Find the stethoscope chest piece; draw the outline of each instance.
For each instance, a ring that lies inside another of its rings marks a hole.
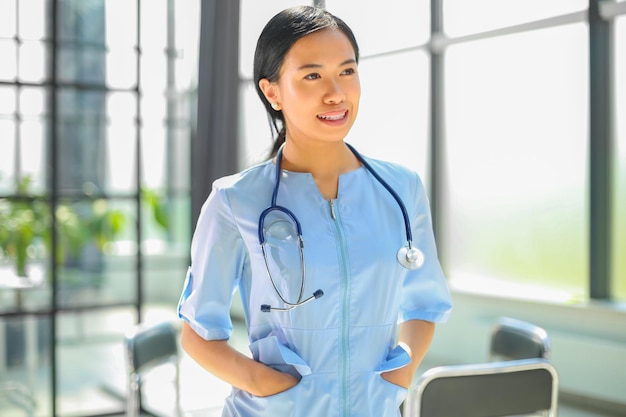
[[[399,249],[397,253],[397,259],[400,264],[404,267],[410,270],[415,270],[420,268],[423,266],[425,259],[423,252],[420,250],[407,244]]]

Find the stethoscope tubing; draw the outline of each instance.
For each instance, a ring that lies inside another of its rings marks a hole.
[[[412,233],[408,213],[404,204],[402,200],[395,190],[381,177],[352,145],[346,143],[346,145],[352,152],[355,156],[375,179],[390,193],[395,200],[400,209],[402,213],[403,218],[405,227],[406,239],[410,247],[412,242]]]
[[[277,196],[279,188],[282,170],[281,169],[283,145],[278,150],[276,156],[276,164],[274,188],[272,192],[271,203],[269,207],[262,211],[259,218],[258,231],[258,236],[267,272],[270,280],[275,291],[286,307],[275,307],[265,304],[261,305],[261,311],[265,312],[276,311],[290,311],[315,299],[320,298],[325,293],[320,289],[316,290],[313,295],[302,301],[306,277],[302,232],[302,228],[300,223],[295,214],[285,207],[276,204]],[[297,302],[290,302],[283,297],[272,276],[265,248],[264,224],[266,216],[271,212],[276,210],[282,212],[290,218],[296,226],[300,256],[301,268],[301,284]],[[382,178],[354,147],[347,143],[345,144],[366,169],[388,192],[393,197],[401,211],[404,223],[407,245],[398,251],[398,261],[405,267],[409,269],[419,268],[423,262],[423,253],[420,265],[410,266],[416,260],[410,261],[406,251],[414,251],[421,254],[419,250],[412,248],[412,234],[410,220],[405,206],[402,200],[395,190]],[[400,259],[406,257],[407,264]]]

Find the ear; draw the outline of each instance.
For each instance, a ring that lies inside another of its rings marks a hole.
[[[277,83],[269,81],[267,78],[264,78],[259,81],[259,87],[265,96],[268,101],[272,104],[280,104],[280,100],[279,89]]]

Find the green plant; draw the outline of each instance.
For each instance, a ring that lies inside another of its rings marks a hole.
[[[142,197],[145,204],[149,207],[155,221],[162,229],[167,230],[169,229],[169,217],[166,202],[166,198],[161,194],[154,190],[143,188],[142,191]]]
[[[21,277],[27,276],[26,265],[33,242],[39,238],[45,238],[48,233],[49,215],[43,202],[36,200],[29,200],[25,197],[30,183],[30,178],[24,178],[18,185],[18,197],[14,199],[0,199],[0,249],[4,255],[15,260],[16,274]]]
[[[31,178],[25,177],[18,183],[17,197],[0,199],[0,249],[4,256],[14,260],[16,275],[23,277],[28,276],[27,261],[34,256],[36,243],[41,243],[49,254],[52,242],[52,219],[48,204],[42,199],[28,194]],[[57,205],[55,213],[57,231],[56,262],[62,265],[69,254],[79,256],[83,247],[91,242],[101,251],[123,231],[126,221],[126,215],[119,210],[110,209],[104,199],[89,200],[88,208],[79,212],[69,202]]]

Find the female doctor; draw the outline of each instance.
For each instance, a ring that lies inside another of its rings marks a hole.
[[[304,6],[284,10],[269,20],[258,40],[254,62],[254,77],[259,95],[279,133],[271,159],[237,174],[217,180],[201,212],[191,246],[192,263],[187,274],[178,309],[183,325],[181,343],[186,352],[208,371],[232,385],[233,391],[226,399],[222,416],[369,416],[374,417],[397,416],[415,372],[431,343],[435,322],[445,321],[451,308],[450,296],[437,257],[427,197],[417,174],[398,165],[363,157],[344,140],[357,117],[360,95],[358,44],[350,28],[339,18],[320,8]],[[233,294],[237,287],[242,299],[252,355],[240,353],[227,342],[233,329],[229,312]]]

